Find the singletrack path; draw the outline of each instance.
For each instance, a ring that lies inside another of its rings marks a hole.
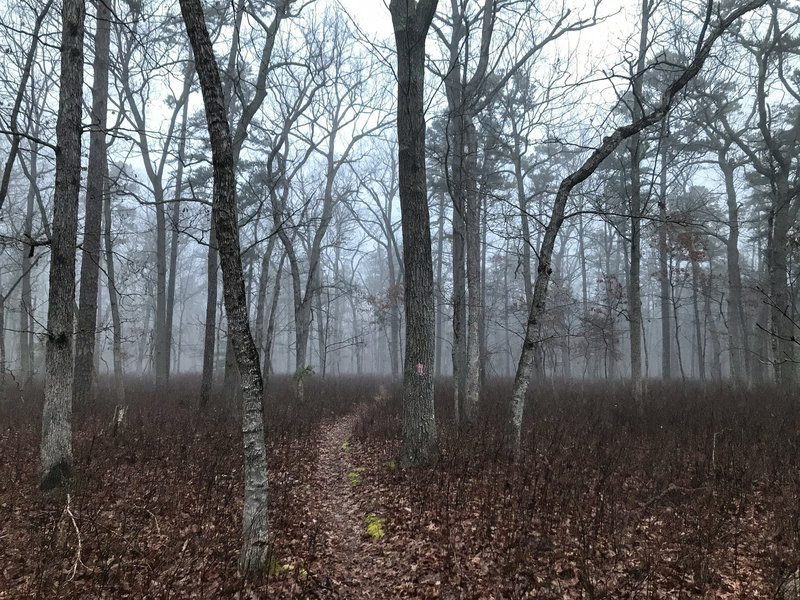
[[[323,424],[319,439],[318,456],[314,479],[314,511],[318,538],[315,551],[316,560],[310,565],[309,574],[335,598],[359,598],[382,597],[381,588],[389,583],[385,578],[386,565],[381,542],[367,535],[367,522],[368,508],[358,501],[357,494],[363,469],[353,462],[349,439],[360,411],[356,410],[333,421]]]

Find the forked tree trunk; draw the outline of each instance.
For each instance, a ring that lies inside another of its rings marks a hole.
[[[55,179],[49,284],[45,386],[40,454],[40,486],[44,491],[61,485],[72,475],[72,430],[71,425],[73,369],[72,351],[75,292],[75,269],[78,203],[80,184],[81,122],[83,72],[83,47],[85,8],[82,0],[64,0],[62,6],[61,64]]]
[[[181,10],[195,58],[195,63],[202,90],[211,144],[214,180],[214,198],[212,215],[216,230],[223,277],[223,293],[229,330],[242,382],[243,406],[244,477],[245,481],[242,532],[242,547],[239,564],[241,574],[257,573],[263,569],[268,559],[269,527],[268,516],[268,485],[263,410],[263,386],[257,350],[250,330],[238,233],[238,220],[235,191],[234,157],[223,92],[219,73],[199,0],[180,0]]]

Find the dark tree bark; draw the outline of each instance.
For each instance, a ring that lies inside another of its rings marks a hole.
[[[244,280],[240,252],[233,149],[220,76],[199,0],[181,0],[180,4],[186,29],[194,52],[195,64],[202,90],[211,144],[214,180],[214,197],[212,215],[216,231],[223,278],[223,294],[228,322],[228,327],[242,381],[243,409],[244,474],[245,478],[242,541],[239,569],[242,574],[256,573],[263,569],[267,561],[269,540],[267,463],[264,437],[263,386],[257,349],[250,332]]]
[[[83,47],[85,8],[82,0],[64,0],[62,6],[61,69],[57,131],[56,168],[49,282],[45,385],[40,458],[40,488],[46,490],[62,485],[72,474],[72,430],[71,426],[73,369],[72,351],[75,292],[75,270],[78,204],[81,175],[81,120],[83,73]]]
[[[445,219],[444,210],[444,194],[441,194],[439,204],[439,213],[437,237],[436,272],[437,300],[435,324],[435,374],[438,378],[443,373],[442,364],[443,330],[443,315],[444,295],[442,289],[443,264],[444,224]]]
[[[96,27],[94,49],[91,127],[86,189],[84,228],[82,251],[79,305],[76,334],[73,401],[77,406],[91,400],[91,392],[94,379],[94,354],[97,324],[97,308],[103,202],[107,156],[106,141],[106,127],[108,96],[108,81],[110,50],[110,21],[111,11],[108,0],[96,0]]]
[[[433,271],[425,161],[425,123],[423,99],[426,37],[439,0],[391,0],[390,6],[397,50],[398,106],[397,126],[399,149],[399,184],[401,208],[405,275],[406,345],[404,365],[401,463],[406,466],[430,464],[438,459],[438,442],[433,399],[434,319]]]

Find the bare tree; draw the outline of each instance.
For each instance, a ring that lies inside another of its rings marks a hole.
[[[250,332],[245,289],[239,242],[234,153],[221,79],[199,0],[181,0],[180,4],[186,29],[193,49],[196,68],[202,89],[209,134],[211,139],[214,185],[213,218],[216,232],[223,277],[223,294],[231,338],[242,383],[243,409],[244,474],[245,478],[242,543],[239,567],[241,574],[257,573],[265,566],[268,556],[269,531],[268,510],[268,483],[263,411],[263,385],[257,349]]]
[[[18,119],[36,55],[40,40],[40,31],[52,5],[52,0],[48,0],[36,15],[31,35],[31,43],[27,51],[12,109],[9,119],[9,129],[6,133],[11,134],[11,146],[3,169],[2,178],[0,182],[0,207],[1,209],[7,196],[13,167],[22,137],[18,129]]]
[[[85,8],[82,0],[64,0],[62,6],[61,68],[57,133],[56,170],[50,268],[46,352],[45,395],[43,410],[40,461],[41,489],[46,490],[62,485],[72,474],[72,354],[78,200],[81,176],[80,164],[83,67],[83,47]]]
[[[90,400],[93,380],[94,352],[96,335],[101,226],[103,207],[103,194],[106,187],[104,178],[107,172],[106,126],[108,97],[108,83],[110,48],[110,21],[111,15],[110,0],[96,0],[96,27],[94,39],[94,53],[90,143],[82,250],[80,293],[75,346],[75,356],[73,401],[77,406]]]
[[[453,353],[456,405],[463,405],[464,416],[471,424],[476,419],[480,389],[480,371],[482,303],[480,222],[482,213],[478,179],[480,175],[478,160],[479,142],[477,119],[519,69],[552,42],[567,33],[588,27],[595,19],[568,21],[570,11],[564,10],[537,40],[532,40],[527,50],[506,66],[500,62],[509,45],[507,41],[499,44],[500,51],[492,52],[496,44],[494,39],[502,13],[512,8],[513,4],[505,4],[496,0],[482,0],[477,15],[469,14],[467,1],[451,0],[450,15],[451,33],[449,38],[437,27],[437,33],[447,47],[448,59],[446,70],[439,75],[444,79],[448,110],[448,149],[446,163],[449,190],[453,201],[453,274],[454,334]],[[508,35],[520,35],[519,25],[530,6],[523,2],[523,13],[510,18],[518,24]],[[474,23],[480,23],[480,40],[468,39]],[[473,67],[470,63],[469,50],[472,46],[479,49]]]
[[[755,0],[732,11],[712,25],[715,6],[713,0],[709,0],[693,58],[663,91],[660,100],[653,108],[631,123],[616,128],[589,156],[579,168],[563,179],[558,189],[552,210],[539,251],[539,264],[526,327],[526,331],[512,392],[511,407],[505,443],[507,454],[512,458],[519,457],[523,413],[526,394],[532,371],[534,353],[541,343],[537,335],[538,327],[545,310],[547,288],[552,271],[551,264],[556,238],[565,219],[566,203],[573,189],[592,175],[600,165],[622,142],[649,127],[658,123],[666,116],[678,97],[679,92],[697,75],[711,52],[714,44],[737,19],[764,4],[767,0]]]
[[[112,236],[112,219],[110,186],[108,176],[108,162],[105,163],[106,170],[104,176],[106,182],[103,205],[103,230],[107,285],[112,321],[112,344],[114,379],[114,393],[116,402],[121,405],[125,405],[125,394],[122,349],[122,326],[119,307],[119,291],[116,286],[116,270],[114,260],[114,250]]]
[[[631,161],[630,204],[630,266],[628,286],[628,312],[630,331],[631,391],[635,401],[641,406],[643,392],[642,387],[642,320],[640,272],[641,262],[642,183],[641,178],[644,149],[639,130],[628,139],[627,147]],[[643,87],[648,47],[648,34],[653,4],[650,0],[642,0],[641,7],[639,39],[636,63],[633,65],[632,80],[631,118],[634,123],[642,119],[644,111]]]
[[[397,125],[399,150],[399,187],[402,221],[405,286],[406,345],[403,378],[403,408],[401,462],[407,466],[430,464],[438,459],[438,439],[433,402],[434,316],[435,310],[430,222],[426,183],[424,97],[425,41],[439,0],[391,0],[389,7],[394,27],[397,55],[398,101]]]

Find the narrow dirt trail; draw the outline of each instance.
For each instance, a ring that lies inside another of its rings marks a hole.
[[[380,542],[373,539],[367,534],[366,510],[357,499],[358,484],[354,485],[352,480],[361,477],[361,469],[353,461],[349,448],[351,433],[359,414],[357,410],[323,425],[319,438],[318,457],[314,480],[316,491],[313,512],[315,516],[320,537],[315,554],[317,559],[310,570],[314,575],[325,582],[333,597],[349,598],[374,596],[378,594],[381,582],[376,580],[375,575],[384,571],[385,565]]]

